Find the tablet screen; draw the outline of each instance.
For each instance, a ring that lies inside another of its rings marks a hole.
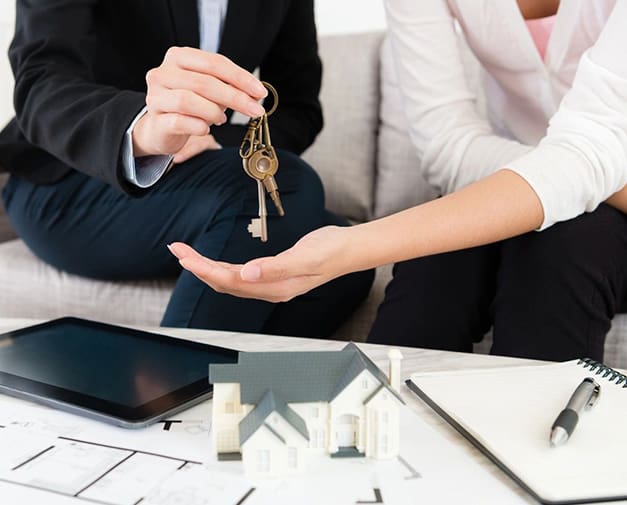
[[[74,402],[78,398],[95,400],[100,407],[114,404],[127,413],[196,385],[193,392],[188,390],[188,395],[209,390],[208,367],[210,363],[231,363],[237,361],[237,351],[200,344],[149,333],[71,318],[65,318],[0,336],[0,382],[16,386],[9,378],[20,379],[18,387],[35,394],[54,397],[57,391],[74,392]]]

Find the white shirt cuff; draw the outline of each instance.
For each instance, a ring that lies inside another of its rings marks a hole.
[[[171,163],[173,156],[169,155],[154,155],[135,158],[133,151],[132,132],[136,124],[147,111],[145,106],[138,114],[125,132],[125,136],[122,148],[122,159],[125,178],[133,184],[141,188],[147,188],[153,185],[164,175]]]

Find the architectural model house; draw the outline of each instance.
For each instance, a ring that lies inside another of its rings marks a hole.
[[[326,453],[334,457],[365,456],[380,459],[394,458],[399,453],[399,417],[402,400],[399,393],[401,352],[393,348],[388,355],[390,360],[389,378],[352,342],[339,351],[325,352],[276,352],[240,353],[238,364],[216,364],[210,366],[210,381],[214,384],[212,423],[213,445],[220,459],[242,459],[246,473],[251,477],[280,476],[301,471],[305,468],[308,458],[317,453]]]

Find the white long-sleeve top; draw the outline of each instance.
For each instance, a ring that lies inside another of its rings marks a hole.
[[[627,0],[562,0],[543,62],[538,52],[515,0],[386,0],[386,10],[397,72],[412,141],[416,148],[427,180],[444,193],[452,192],[501,168],[511,169],[524,178],[538,195],[544,210],[543,228],[593,209],[627,184]],[[488,108],[488,119],[483,119],[477,112],[474,95],[465,79],[455,21],[481,65]]]

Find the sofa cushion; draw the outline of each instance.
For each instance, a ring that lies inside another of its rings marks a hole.
[[[413,145],[408,134],[408,123],[404,112],[402,96],[398,85],[390,42],[387,37],[381,45],[381,65],[380,84],[381,88],[380,121],[378,144],[377,179],[375,198],[374,216],[378,218],[399,211],[435,198],[438,194],[425,180],[420,171],[420,163]]]
[[[320,54],[324,63],[322,87],[320,97],[323,109],[325,125],[313,146],[302,156],[319,172],[325,187],[327,208],[354,221],[365,221],[373,216],[378,119],[379,87],[379,51],[383,33],[366,33],[360,34],[329,36],[320,39]]]
[[[0,244],[0,276],[2,288],[0,292],[0,318],[50,319],[68,316],[73,316],[117,324],[152,326],[159,325],[175,283],[174,280],[137,281],[129,282],[110,282],[83,278],[63,272],[46,264],[33,255],[20,239]],[[364,341],[376,313],[376,309],[383,298],[385,286],[391,277],[391,266],[378,269],[376,282],[367,300],[347,322],[339,329],[334,338],[340,340]]]
[[[159,325],[174,284],[173,280],[138,281],[134,282],[108,282],[82,278],[58,270],[37,259],[20,240],[14,240],[0,244],[0,276],[2,288],[0,292],[0,318],[25,318],[48,319],[66,316],[74,316],[114,323],[123,324]]]

